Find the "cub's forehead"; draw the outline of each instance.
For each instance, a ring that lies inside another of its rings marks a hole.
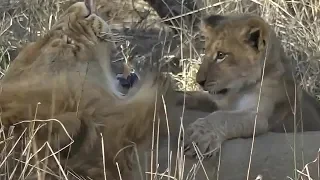
[[[225,33],[220,33],[222,34],[217,34],[217,36],[212,37],[208,39],[205,43],[206,50],[211,51],[206,53],[212,53],[217,51],[230,52],[238,51],[236,50],[240,48],[238,47],[243,47],[244,45],[243,41],[239,37],[232,34],[229,35]]]
[[[202,31],[213,34],[214,33],[229,33],[236,34],[241,32],[241,29],[246,28],[253,25],[253,22],[259,22],[260,26],[266,24],[262,18],[258,16],[251,14],[231,14],[229,15],[210,15],[203,18],[201,27]]]
[[[203,18],[201,26],[202,33],[205,38],[206,36],[206,41],[229,41],[229,43],[232,43],[232,41],[240,40],[240,41],[244,38],[244,33],[254,25],[255,26],[259,27],[263,21],[261,21],[261,18],[251,14],[233,14],[229,15],[211,15],[204,18]],[[257,26],[257,21],[259,21],[259,25]],[[255,24],[252,23],[254,22]]]
[[[222,24],[212,29],[207,30],[203,30],[204,32],[204,36],[206,37],[206,41],[208,41],[215,42],[219,44],[223,42],[224,41],[231,41],[238,40],[240,37],[240,33],[241,29],[237,27],[232,24]]]
[[[205,42],[207,50],[208,49],[217,49],[217,48],[221,50],[229,51],[233,49],[237,49],[239,46],[243,46],[243,38],[241,35],[242,31],[245,17],[241,16],[226,16],[214,15],[212,16],[206,17],[203,21],[202,28],[203,34],[206,38]]]
[[[231,24],[236,26],[239,25],[246,23],[248,20],[253,19],[259,19],[263,20],[260,17],[252,14],[231,14],[227,15],[209,15],[203,18],[202,21],[204,23],[207,25],[209,25],[212,27],[217,27],[220,25]]]

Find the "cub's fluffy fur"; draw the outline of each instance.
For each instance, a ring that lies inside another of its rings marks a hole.
[[[238,14],[228,16],[212,15],[204,18],[202,29],[206,38],[205,49],[206,54],[197,74],[196,80],[205,90],[209,91],[213,98],[214,98],[219,110],[214,112],[207,117],[199,119],[189,126],[186,132],[186,155],[196,155],[195,151],[192,145],[193,141],[197,144],[201,152],[207,157],[214,155],[216,151],[225,140],[241,137],[252,137],[255,130],[255,135],[259,135],[269,131],[284,132],[291,132],[295,130],[300,131],[320,130],[320,106],[316,99],[311,96],[295,83],[293,76],[293,70],[292,61],[285,54],[280,41],[271,27],[260,17],[248,14]]]
[[[110,69],[110,52],[114,45],[106,39],[110,34],[109,25],[95,13],[95,0],[86,0],[82,2],[78,2],[69,7],[47,34],[24,48],[13,62],[1,82],[1,92],[0,99],[2,123],[7,131],[10,125],[15,125],[15,133],[21,132],[30,124],[23,121],[35,120],[34,129],[41,125],[34,138],[38,148],[48,141],[50,145],[55,151],[69,144],[71,140],[68,134],[75,140],[69,155],[67,149],[59,154],[62,161],[66,160],[70,156],[66,166],[85,176],[102,179],[104,175],[102,161],[104,157],[107,179],[118,179],[118,173],[117,162],[121,173],[124,179],[130,179],[130,156],[133,150],[132,145],[144,141],[151,133],[153,120],[162,101],[160,95],[164,94],[170,82],[154,73],[147,74],[145,78],[124,97],[117,91],[114,79]],[[45,150],[41,150],[38,154],[39,161],[45,156]],[[104,155],[102,155],[100,133],[102,134],[104,147]],[[55,161],[49,161],[49,166],[54,167]],[[38,120],[58,119],[50,121],[40,121]]]

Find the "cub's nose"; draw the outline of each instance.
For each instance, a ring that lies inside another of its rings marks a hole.
[[[198,81],[198,83],[203,89],[205,84],[205,79],[204,81]]]

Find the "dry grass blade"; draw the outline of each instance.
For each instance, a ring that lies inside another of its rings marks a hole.
[[[292,57],[296,66],[296,75],[302,87],[320,100],[320,0],[244,0],[240,1],[224,0],[197,0],[198,10],[184,13],[178,16],[162,20],[156,15],[155,11],[142,0],[99,0],[99,8],[104,18],[112,25],[114,34],[105,34],[102,38],[116,43],[119,51],[115,54],[114,63],[125,61],[132,61],[137,71],[143,71],[143,63],[156,61],[165,64],[173,63],[175,68],[178,66],[179,73],[169,73],[176,79],[177,89],[188,90],[194,90],[198,89],[195,79],[195,74],[203,56],[202,50],[203,46],[199,32],[192,30],[198,28],[188,27],[188,23],[181,20],[179,27],[171,28],[184,30],[179,34],[174,36],[168,30],[169,28],[162,22],[175,21],[181,17],[198,13],[204,15],[208,13],[224,14],[228,13],[251,12],[261,15],[274,27],[284,46],[287,54]],[[26,1],[20,0],[0,1],[0,78],[4,75],[11,62],[16,56],[25,43],[33,41],[50,29],[62,11],[76,0],[30,0]],[[3,133],[1,128],[0,146],[7,147],[1,150],[0,179],[13,179],[12,172],[8,172],[5,166],[9,155],[13,154],[13,150],[6,146],[13,139],[11,135]],[[178,165],[174,170],[170,167],[163,173],[157,172],[157,167],[146,175],[152,178],[160,176],[173,179],[172,174],[184,174],[184,161],[183,150],[179,149],[177,153],[179,158],[176,160]],[[186,179],[192,179],[196,171],[203,166],[202,162],[198,162],[191,171]],[[23,149],[24,153],[28,154],[25,162],[25,167],[30,166],[28,162],[33,156],[30,149]],[[54,152],[49,146],[50,154],[58,162]],[[153,139],[152,145],[156,144],[157,139]],[[24,142],[30,148],[30,142]],[[152,146],[152,151],[156,151],[156,147]],[[308,176],[306,172],[297,172]],[[168,158],[169,167],[172,159]],[[20,179],[25,179],[22,174]],[[16,144],[12,143],[14,149]],[[155,164],[157,160],[152,159]],[[58,167],[63,170],[62,166]]]

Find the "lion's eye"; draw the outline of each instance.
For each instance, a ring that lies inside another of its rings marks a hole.
[[[216,57],[216,62],[219,63],[223,61],[224,61],[227,56],[227,54],[223,52],[219,51],[218,50]]]

